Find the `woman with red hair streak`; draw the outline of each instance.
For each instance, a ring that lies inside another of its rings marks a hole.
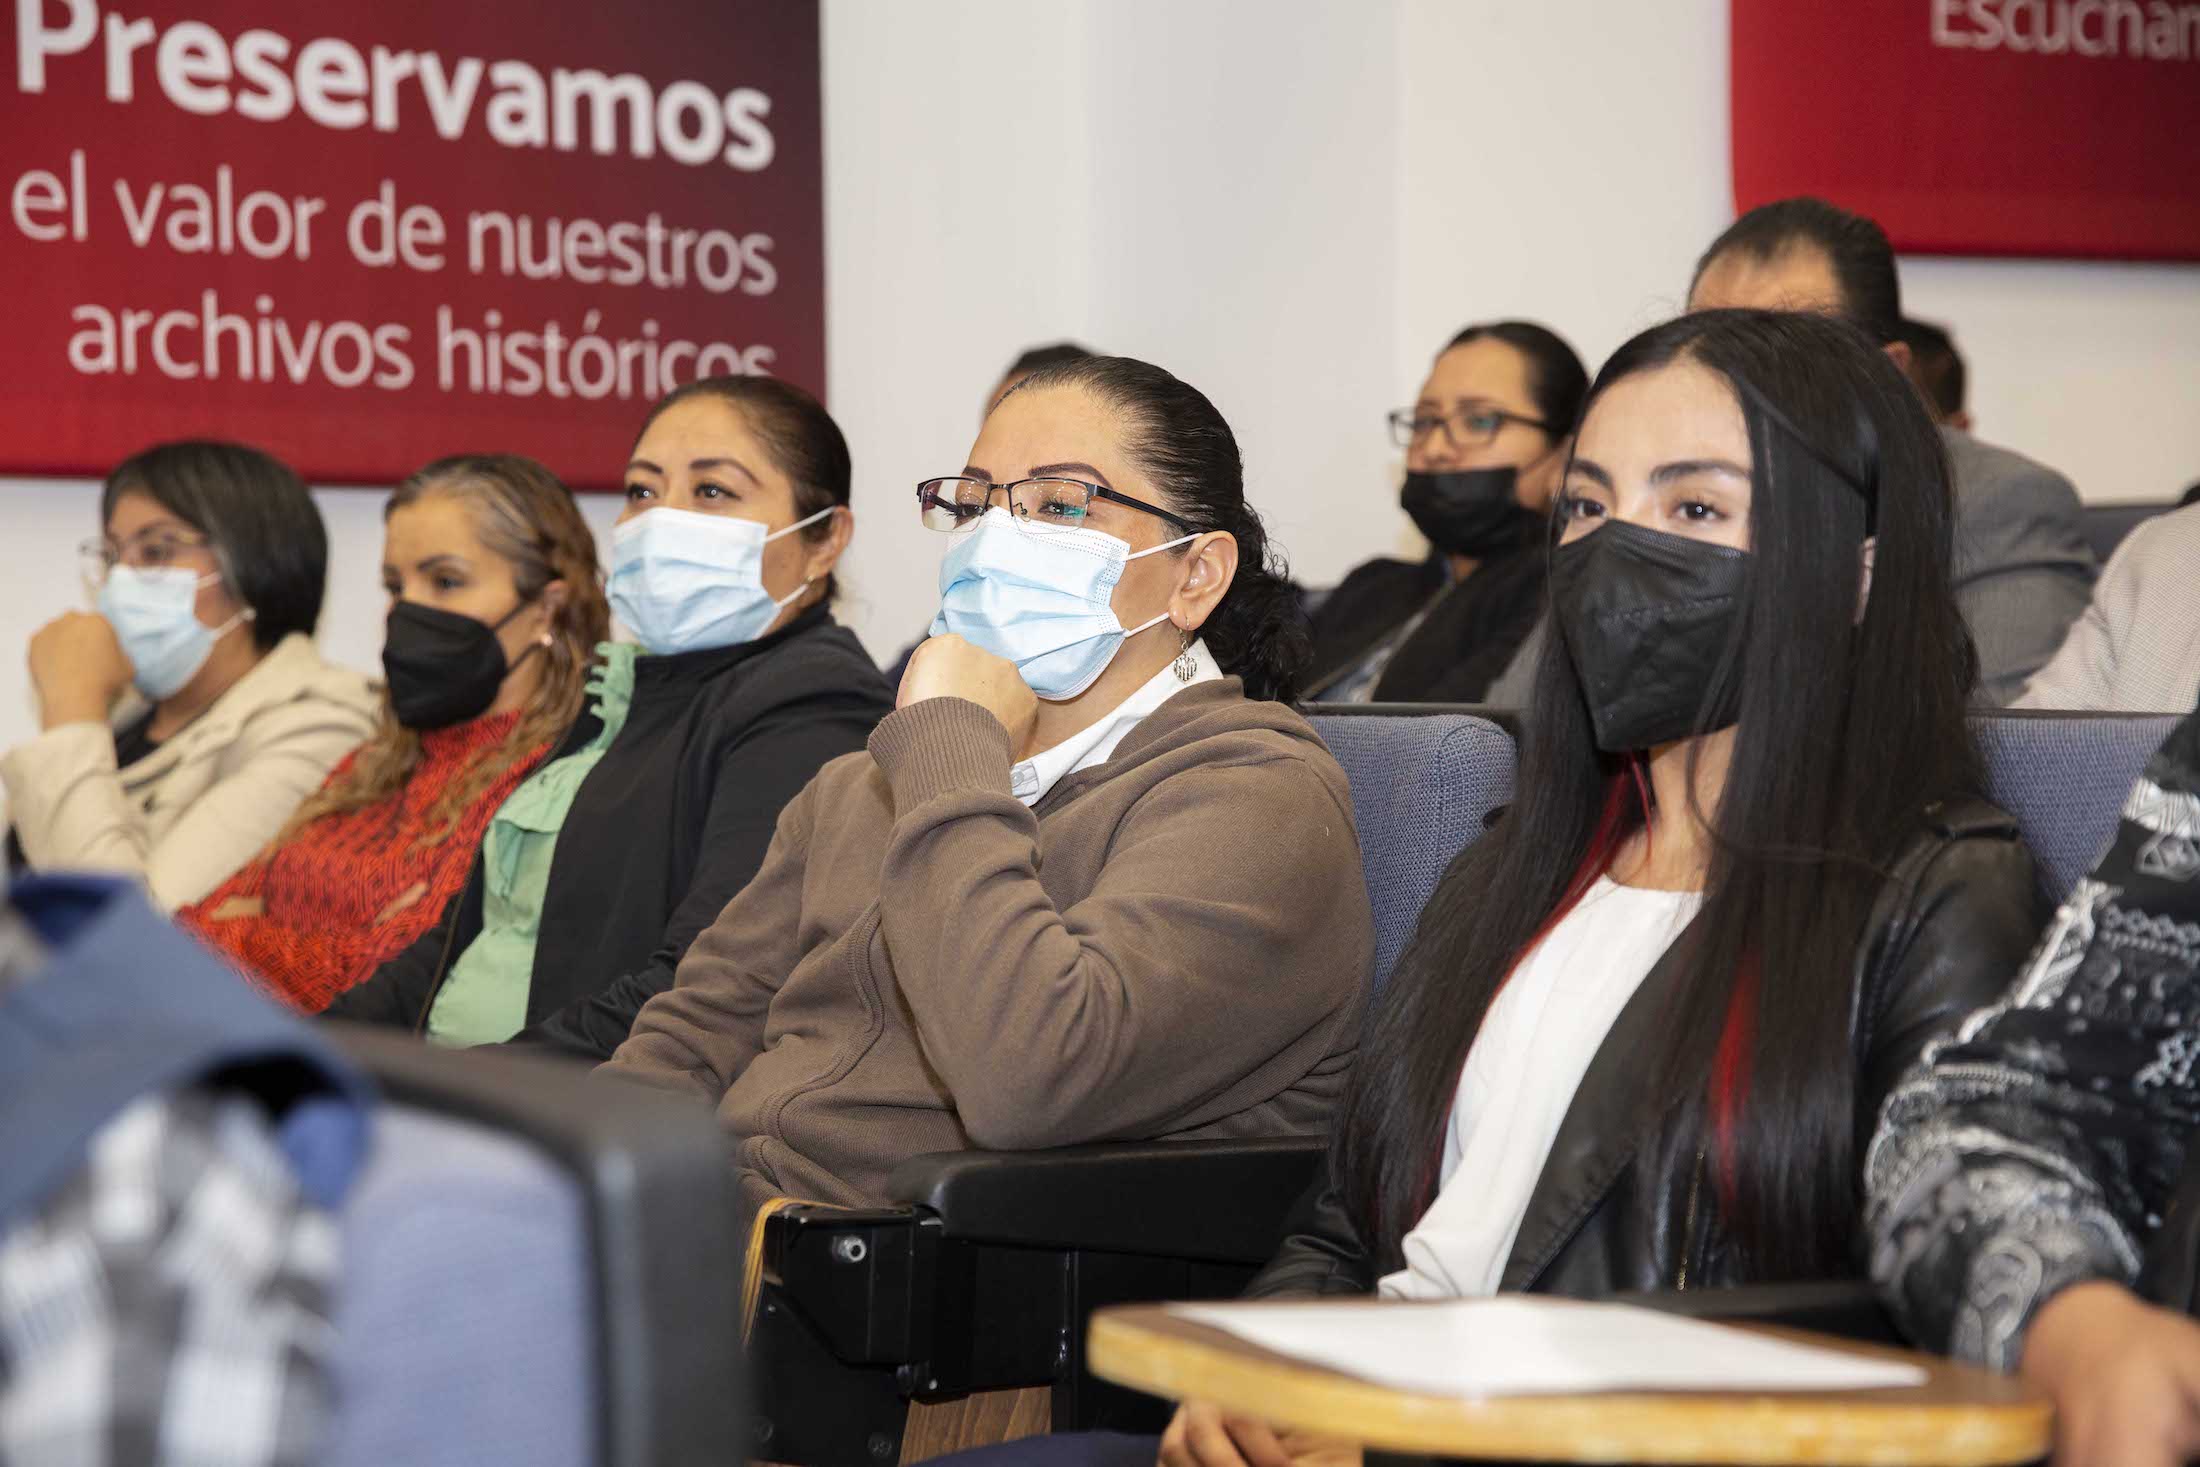
[[[2040,927],[2034,868],[2008,817],[1985,802],[1982,760],[1965,719],[1977,663],[1949,589],[1951,497],[1943,451],[1915,391],[1889,359],[1849,325],[1805,315],[1715,310],[1655,327],[1619,349],[1595,383],[1562,486],[1549,577],[1553,624],[1526,719],[1516,804],[1445,875],[1369,1024],[1324,1178],[1250,1293],[1261,1298],[1366,1293],[1413,1300],[1525,1291],[1580,1297],[1863,1273],[1861,1151],[1885,1095],[1931,1039],[2008,981]],[[1163,1462],[1218,1467],[1353,1454],[1351,1444],[1304,1439],[1190,1401],[1160,1444]]]

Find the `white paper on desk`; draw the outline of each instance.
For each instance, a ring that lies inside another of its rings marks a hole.
[[[1300,1304],[1171,1305],[1172,1315],[1221,1329],[1269,1350],[1400,1390],[1424,1394],[1473,1397],[1527,1394],[1575,1394],[1624,1390],[1716,1391],[1838,1391],[1911,1387],[1923,1384],[1927,1374],[1914,1365],[1779,1340],[1746,1331],[1635,1307],[1526,1296],[1434,1302],[1379,1301]]]

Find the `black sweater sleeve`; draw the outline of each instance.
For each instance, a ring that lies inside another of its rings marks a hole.
[[[677,965],[689,946],[755,874],[773,837],[781,810],[828,761],[861,750],[886,708],[882,701],[856,692],[787,705],[752,725],[722,750],[695,874],[667,924],[662,942],[646,965],[617,977],[595,992],[564,1006],[521,1032],[513,1043],[606,1060],[625,1038],[644,1003],[673,986]]]

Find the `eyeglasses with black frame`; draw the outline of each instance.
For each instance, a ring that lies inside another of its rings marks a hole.
[[[1469,448],[1485,446],[1492,442],[1507,423],[1517,423],[1551,432],[1547,421],[1483,404],[1463,404],[1444,414],[1423,414],[1411,409],[1393,411],[1387,415],[1394,442],[1400,448],[1409,448],[1424,442],[1439,429],[1443,430],[1455,446]]]
[[[1005,504],[1016,518],[1027,523],[1073,527],[1084,525],[1094,498],[1104,499],[1168,521],[1186,535],[1197,534],[1196,528],[1176,514],[1105,486],[1074,479],[1053,477],[1031,478],[1000,485],[967,476],[945,476],[920,481],[916,490],[924,527],[942,533],[958,533],[971,529],[995,503]]]

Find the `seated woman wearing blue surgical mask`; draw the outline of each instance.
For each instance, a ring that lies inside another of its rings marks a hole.
[[[372,734],[377,700],[363,677],[322,660],[312,641],[325,590],[327,536],[319,512],[295,472],[263,452],[227,442],[176,442],[148,449],[116,468],[101,493],[102,535],[84,546],[85,578],[96,590],[97,612],[66,612],[33,635],[28,654],[42,732],[0,757],[10,820],[10,863],[40,869],[97,869],[137,876],[164,910],[190,904],[220,884],[278,833],[341,758]]]
[[[434,928],[329,1008],[330,1015],[421,1028],[436,1042],[469,1046],[514,1038],[601,1059],[618,1047],[644,1001],[670,986],[679,957],[757,871],[784,806],[829,759],[858,750],[892,704],[891,691],[856,638],[832,619],[833,571],[852,534],[850,457],[839,427],[808,393],[772,378],[718,377],[683,386],[652,408],[626,467],[627,505],[612,536],[610,606],[639,642],[600,646],[587,711],[562,738],[557,755],[508,798],[488,826],[466,888]]]
[[[923,523],[941,533],[941,610],[866,751],[834,761],[787,807],[759,873],[691,947],[672,989],[646,1005],[608,1071],[712,1103],[731,1138],[745,1207],[789,1197],[849,1205],[881,1202],[889,1170],[912,1153],[1049,1146],[1115,1139],[1320,1132],[1344,1085],[1373,938],[1344,773],[1288,700],[1308,646],[1303,618],[1250,505],[1232,432],[1203,394],[1154,366],[1106,356],[1042,368],[1001,397],[960,472],[918,486]]]

